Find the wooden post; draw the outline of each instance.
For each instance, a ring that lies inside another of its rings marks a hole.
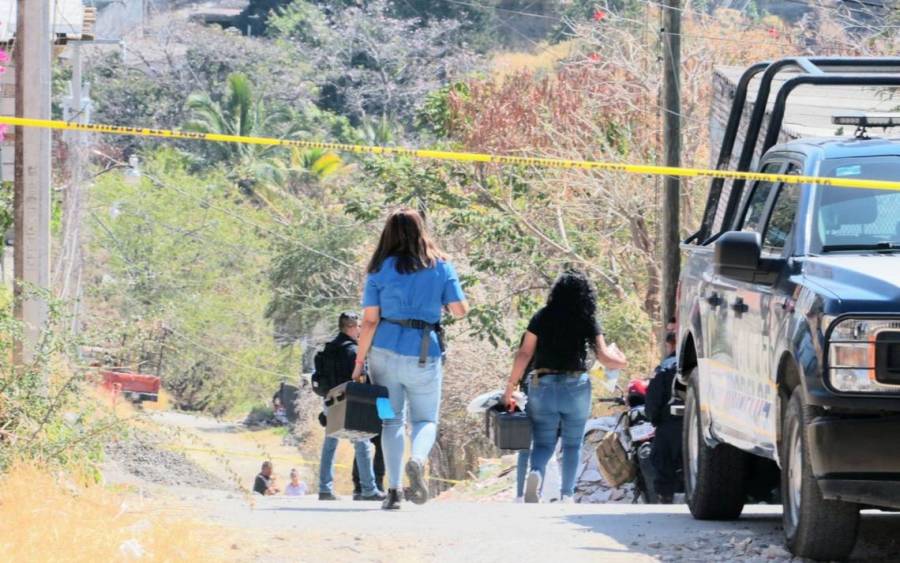
[[[681,166],[680,152],[681,148],[680,57],[681,18],[680,0],[665,0],[662,31],[663,49],[663,96],[665,165],[673,167]],[[662,269],[661,323],[664,327],[669,318],[676,315],[676,290],[680,272],[680,179],[676,177],[665,177],[661,229]]]
[[[14,200],[15,226],[15,293],[17,298],[23,294],[23,283],[46,289],[50,287],[50,193],[51,173],[50,164],[51,132],[47,129],[17,127],[15,134],[15,177]],[[49,119],[51,114],[51,36],[49,0],[18,0],[15,43],[16,77],[16,117]],[[30,362],[34,357],[41,331],[47,320],[47,304],[44,299],[16,299],[16,318],[25,322],[24,339],[16,345],[16,360],[19,364]]]

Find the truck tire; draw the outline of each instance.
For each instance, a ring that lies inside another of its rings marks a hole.
[[[683,452],[686,501],[694,518],[701,520],[729,520],[738,518],[743,510],[746,496],[744,484],[747,454],[727,444],[720,444],[713,447],[708,446],[703,439],[699,403],[697,372],[696,367],[690,376],[685,406],[683,441]]]
[[[805,429],[810,417],[809,409],[804,403],[801,390],[797,390],[793,394],[785,411],[783,424],[784,434],[781,456],[782,464],[781,481],[783,504],[783,525],[788,549],[796,556],[818,560],[844,560],[850,555],[856,542],[859,522],[859,506],[853,503],[824,499],[812,472]]]

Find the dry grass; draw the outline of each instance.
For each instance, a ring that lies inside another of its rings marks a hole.
[[[84,485],[65,475],[53,475],[40,469],[19,464],[0,480],[0,561],[21,562],[63,561],[70,562],[123,561],[137,559],[148,561],[225,561],[224,554],[213,551],[228,543],[222,541],[221,532],[183,520],[175,515],[171,509],[165,512],[140,499],[123,496],[97,485]]]
[[[565,59],[571,54],[573,44],[570,40],[556,44],[550,45],[541,45],[535,48],[535,53],[515,52],[499,53],[493,57],[491,67],[495,78],[500,79],[524,71],[553,70],[559,62]]]

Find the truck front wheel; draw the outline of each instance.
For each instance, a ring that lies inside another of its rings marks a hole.
[[[727,444],[720,444],[713,447],[708,446],[704,440],[701,422],[697,372],[696,367],[690,376],[685,405],[683,441],[683,452],[686,500],[694,519],[725,520],[738,518],[743,510],[746,494],[744,485],[747,461],[745,453]]]
[[[783,425],[785,437],[781,451],[782,469],[783,527],[788,547],[795,556],[819,560],[844,560],[850,555],[856,542],[859,519],[859,508],[857,504],[824,499],[811,470],[809,452],[805,429],[809,421],[808,407],[804,405],[801,392],[798,388],[793,394],[785,411]]]

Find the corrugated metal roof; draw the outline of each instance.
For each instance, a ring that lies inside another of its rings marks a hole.
[[[70,38],[76,38],[82,35],[84,24],[84,5],[82,0],[52,0],[50,4],[52,23],[52,31],[55,36],[66,36]],[[0,0],[0,42],[7,42],[15,36],[17,0]]]

